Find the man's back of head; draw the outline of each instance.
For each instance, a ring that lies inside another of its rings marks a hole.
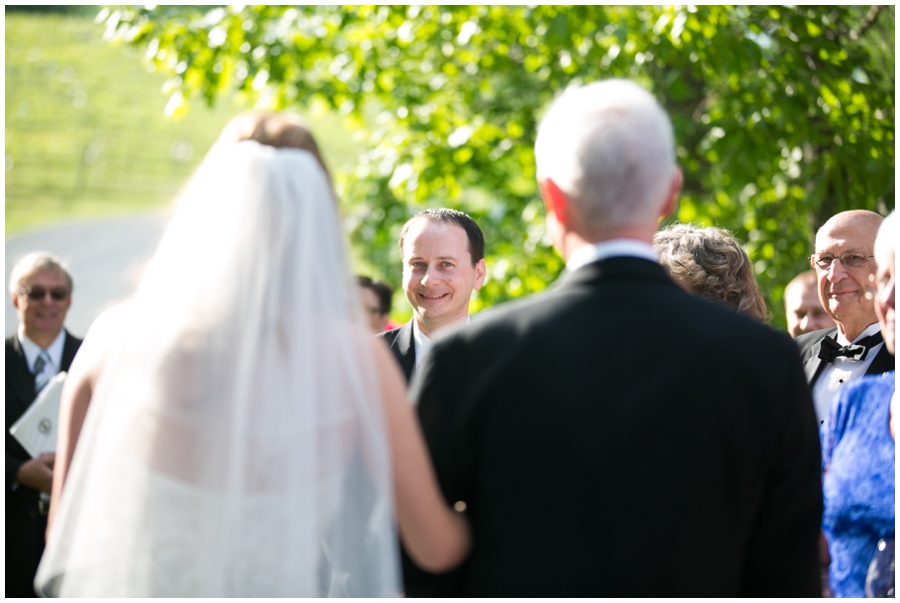
[[[676,171],[673,130],[668,116],[652,95],[634,82],[612,79],[568,90],[555,101],[540,123],[535,148],[538,181],[552,180],[569,198],[579,212],[587,230],[604,230],[656,222],[661,205],[669,190]]]
[[[653,258],[651,243],[658,217],[672,206],[680,185],[670,121],[652,96],[633,83],[614,80],[569,91],[553,104],[540,126],[535,151],[550,236],[569,265],[554,288],[489,311],[477,322],[434,343],[409,387],[446,498],[464,502],[473,520],[473,550],[460,576],[462,591],[444,595],[516,596],[664,596],[665,592],[688,596],[811,596],[818,591],[817,544],[821,514],[819,445],[808,390],[795,346],[786,336],[730,310],[689,295],[675,285]],[[678,543],[677,555],[658,555],[644,544],[658,539]]]

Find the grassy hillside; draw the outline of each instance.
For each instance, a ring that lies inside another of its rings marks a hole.
[[[72,218],[130,213],[168,204],[202,158],[228,119],[245,108],[235,100],[226,100],[210,110],[200,101],[192,101],[187,115],[180,119],[163,116],[168,97],[161,90],[166,78],[161,73],[148,73],[139,50],[102,41],[103,28],[88,16],[7,12],[5,21],[6,59],[6,130],[5,231],[7,235]],[[331,167],[351,167],[355,163],[356,147],[336,116],[326,116],[310,122]]]

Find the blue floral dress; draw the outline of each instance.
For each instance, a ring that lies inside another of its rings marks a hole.
[[[824,499],[823,530],[828,541],[831,559],[829,582],[835,597],[863,597],[866,574],[880,538],[894,538],[895,512],[895,443],[889,431],[890,402],[895,386],[895,375],[893,371],[880,376],[868,376],[851,385],[842,393],[833,410],[824,439],[823,455],[824,481]]]

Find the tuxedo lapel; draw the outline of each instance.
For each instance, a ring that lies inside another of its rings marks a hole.
[[[26,410],[35,397],[34,377],[29,370],[23,349],[17,335],[11,337],[14,354],[7,356],[6,365],[6,380],[7,384],[15,395],[16,401],[21,407],[22,411]]]
[[[395,344],[399,353],[397,357],[407,378],[407,383],[411,379],[412,373],[416,365],[415,354],[415,347],[413,341],[413,322],[411,320],[401,327],[396,339]]]
[[[895,357],[889,353],[885,345],[882,346],[879,352],[873,360],[865,374],[868,375],[879,375],[886,372],[895,370]]]
[[[29,370],[23,349],[17,335],[14,335],[7,340],[11,342],[13,354],[8,354],[6,360],[6,383],[14,395],[16,402],[20,405],[23,412],[29,407],[36,397],[37,393],[34,384],[34,376]],[[68,371],[82,341],[74,337],[66,330],[60,369],[62,371]]]
[[[812,386],[827,363],[818,358],[822,340],[826,337],[835,337],[837,333],[837,326],[826,330],[818,337],[810,342],[804,353],[804,369],[809,384]],[[873,360],[865,374],[868,375],[878,375],[888,371],[894,370],[895,364],[894,356],[887,351],[886,347],[882,346],[880,351]]]
[[[832,327],[821,332],[819,336],[809,342],[808,346],[802,352],[803,358],[803,366],[808,384],[812,387],[821,372],[824,368],[826,363],[818,357],[821,346],[821,342],[827,337],[834,337],[837,332],[837,327]]]
[[[824,363],[818,356],[818,353],[810,357],[804,364],[804,369],[807,381],[811,386],[814,383],[823,367]]]
[[[74,338],[66,329],[63,351],[60,368],[61,371],[68,371],[75,355],[78,350],[81,343],[81,340]]]

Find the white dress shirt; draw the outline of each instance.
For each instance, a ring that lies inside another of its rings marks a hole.
[[[419,328],[415,319],[413,319],[413,334],[415,358],[415,367],[418,368],[426,352],[433,346],[433,340],[423,333]]]
[[[433,345],[433,340],[428,336],[421,332],[414,317],[412,321],[413,325],[413,337],[415,356],[415,367],[418,368],[426,354],[430,350]],[[466,324],[471,323],[471,316],[467,315]],[[410,404],[413,404],[413,400],[409,398]]]
[[[581,247],[571,254],[567,262],[566,271],[573,271],[585,265],[602,259],[625,256],[643,258],[658,263],[658,257],[652,246],[645,242],[634,239],[626,239],[622,238],[604,241]]]
[[[47,353],[49,360],[46,364],[42,372],[47,374],[52,377],[60,372],[65,338],[65,330],[61,328],[60,332],[47,349],[42,348],[27,337],[24,331],[24,326],[20,324],[18,330],[18,337],[24,352],[29,371],[33,373],[35,363],[42,351]]]
[[[433,340],[428,336],[421,332],[414,317],[413,320],[413,339],[415,348],[415,365],[417,369],[426,353],[430,350],[433,345]],[[471,316],[467,315],[466,324],[470,323],[471,319]]]
[[[837,357],[833,363],[826,363],[813,387],[813,394],[816,416],[821,428],[829,416],[830,410],[843,388],[864,376],[883,345],[883,342],[870,348],[864,360],[859,361],[845,357]],[[839,345],[844,346],[857,342],[864,338],[878,333],[881,329],[880,323],[874,323],[868,327],[852,342],[848,341],[846,337],[838,330],[836,340]]]

